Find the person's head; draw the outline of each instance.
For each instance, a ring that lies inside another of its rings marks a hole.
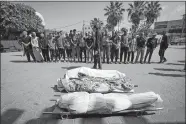
[[[22,32],[23,37],[27,36],[27,32],[25,31]]]
[[[162,34],[165,35],[166,33],[164,30]]]
[[[34,32],[32,32],[32,37],[36,37],[36,33]]]
[[[140,37],[143,37],[144,35],[143,31],[142,33],[141,31],[139,34]]]
[[[74,29],[73,32],[73,34],[76,34],[76,29]]]
[[[65,36],[68,37],[68,33],[65,33]]]
[[[155,38],[157,34],[155,33],[153,33],[152,38]]]
[[[40,35],[41,38],[44,38],[44,34],[42,32]]]
[[[72,33],[72,30],[70,30],[70,33]]]

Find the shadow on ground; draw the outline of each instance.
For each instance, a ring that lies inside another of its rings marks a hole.
[[[174,69],[162,68],[154,68],[155,70],[164,71],[178,71],[182,72],[184,70],[178,69]]]
[[[16,63],[28,63],[28,61],[24,60],[13,60],[9,62]]]
[[[72,66],[68,67],[60,67],[63,69],[69,70],[81,67],[82,66]]]
[[[185,75],[177,74],[170,74],[158,73],[147,73],[151,75],[161,76],[174,77],[185,77]]]
[[[185,60],[181,60],[177,62],[184,63],[185,63]]]
[[[11,124],[15,123],[16,120],[20,117],[21,117],[21,116],[24,112],[24,110],[18,109],[12,108],[14,109],[9,109],[6,111],[2,113],[1,118],[1,124]]]
[[[60,121],[61,120],[57,119],[54,115],[49,114],[47,115],[41,114],[39,118],[32,119],[27,121],[25,124],[57,124],[59,120]],[[47,108],[42,111],[44,112],[49,112],[53,111],[55,106],[53,106],[48,108]]]
[[[13,56],[23,56],[21,55],[10,55]]]
[[[185,64],[177,63],[166,63],[166,65],[183,65]]]

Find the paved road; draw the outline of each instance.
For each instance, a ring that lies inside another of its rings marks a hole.
[[[56,84],[56,79],[63,76],[66,70],[62,67],[79,66],[83,66],[92,67],[92,64],[72,63],[26,63],[26,57],[21,57],[21,52],[5,53],[1,53],[1,114],[2,124],[68,124],[128,124],[136,124],[159,123],[185,123],[185,72],[179,71],[184,68],[185,60],[185,48],[176,46],[171,46],[166,52],[167,62],[163,64],[156,64],[159,60],[158,49],[155,50],[152,60],[155,63],[149,64],[130,64],[126,65],[122,64],[103,64],[103,69],[115,69],[122,72],[126,73],[127,76],[132,79],[132,82],[140,86],[134,90],[138,93],[142,92],[153,91],[161,96],[164,101],[163,105],[165,109],[162,111],[155,114],[142,117],[127,117],[119,116],[99,118],[80,118],[65,120],[64,121],[60,120],[52,119],[51,117],[42,115],[42,111],[51,111],[53,103],[50,99],[54,98],[54,94],[56,94],[51,87]]]

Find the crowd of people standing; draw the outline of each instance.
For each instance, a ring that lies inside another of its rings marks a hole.
[[[100,39],[98,39],[101,44],[100,47],[100,53],[101,59],[95,60],[95,57],[97,54],[95,49],[96,45],[96,41],[95,34],[91,33],[86,33],[85,36],[81,33],[77,33],[75,28],[74,30],[70,30],[70,33],[66,33],[62,31],[55,33],[51,33],[48,35],[41,33],[37,37],[35,31],[29,34],[25,31],[23,31],[22,36],[19,42],[23,45],[24,53],[27,57],[27,59],[30,63],[30,55],[34,62],[67,62],[65,61],[74,62],[83,62],[88,63],[95,62],[99,64],[100,63],[96,61],[101,61],[108,64],[115,63],[125,64],[132,63],[137,63],[140,56],[140,64],[146,63],[147,58],[149,55],[148,62],[150,65],[152,55],[154,50],[158,45],[156,37],[156,33],[152,34],[147,40],[142,32],[135,35],[130,33],[126,30],[122,30],[122,36],[116,31],[111,34],[107,32],[101,33]],[[164,56],[165,51],[168,47],[168,40],[166,35],[164,31],[160,46],[159,54],[160,58],[160,63],[166,62],[166,58]],[[147,49],[145,54],[145,48]],[[137,53],[135,58],[135,52]]]

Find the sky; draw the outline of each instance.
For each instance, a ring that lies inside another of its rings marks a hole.
[[[108,4],[109,6],[109,2],[36,2],[32,1],[34,2],[21,2],[32,7],[43,16],[45,23],[45,27],[49,29],[63,30],[68,31],[72,29],[82,30],[83,23],[83,19],[85,24],[89,24],[90,20],[94,19],[95,17],[101,19],[105,24],[107,17],[103,16],[105,12],[104,9]],[[182,19],[182,16],[185,12],[185,2],[160,2],[161,6],[163,9],[160,16],[157,20],[158,21],[166,21],[173,20]],[[127,11],[125,11],[123,17],[122,24],[119,24],[125,27],[129,27],[132,25],[131,24],[128,20],[128,15]],[[128,4],[133,2],[123,2],[123,8],[128,9],[129,5]]]

